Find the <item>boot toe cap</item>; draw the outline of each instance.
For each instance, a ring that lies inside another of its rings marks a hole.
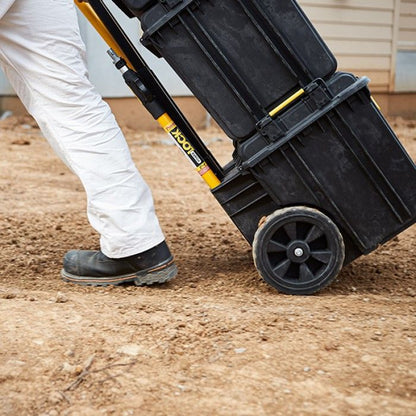
[[[63,269],[68,273],[75,275],[79,275],[79,251],[75,250],[71,250],[66,253],[63,260]]]

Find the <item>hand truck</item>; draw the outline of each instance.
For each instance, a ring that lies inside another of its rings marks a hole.
[[[298,19],[297,36],[313,29],[294,0],[270,2],[265,0],[222,2],[218,0],[170,0],[136,1],[139,6],[137,14],[146,30],[142,39],[151,50],[167,59],[234,142],[235,151],[229,164],[221,166],[197,134],[138,52],[102,0],[73,0],[110,47],[109,54],[126,82],[153,117],[172,138],[210,188],[212,193],[252,247],[255,266],[264,280],[281,292],[288,294],[306,295],[315,293],[327,286],[336,278],[342,267],[362,255],[370,252],[416,222],[416,167],[385,120],[367,88],[367,77],[358,78],[349,73],[335,72],[336,62],[317,39],[318,60],[301,42],[292,41],[290,30],[277,31],[279,12],[291,6],[290,15]],[[245,19],[244,30],[251,30],[250,36],[261,36],[266,42],[257,48],[273,49],[273,57],[264,53],[264,60],[271,62],[269,76],[259,81],[266,84],[270,81],[277,96],[270,98],[268,86],[253,93],[256,75],[268,67],[261,63],[263,54],[240,65],[232,55],[241,45],[226,32],[226,25],[219,26],[216,16],[224,16],[228,11],[231,26],[239,27],[241,19]],[[182,65],[181,60],[186,52],[195,58],[214,88],[203,91],[199,75]],[[282,8],[270,16],[262,8],[278,7]],[[128,0],[114,1],[132,16],[131,11],[123,6]],[[274,68],[282,68],[274,80]],[[215,11],[213,7],[222,8],[222,12]],[[224,99],[215,101],[216,95]]]

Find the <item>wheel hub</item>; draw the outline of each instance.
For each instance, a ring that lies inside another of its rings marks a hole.
[[[292,262],[299,263],[304,263],[310,256],[310,248],[308,244],[306,242],[298,240],[294,240],[296,241],[291,242],[287,248],[287,256]]]
[[[304,253],[303,249],[301,248],[296,248],[294,251],[295,256],[298,257],[302,257]]]

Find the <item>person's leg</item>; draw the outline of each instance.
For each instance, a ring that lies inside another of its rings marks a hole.
[[[14,0],[2,0],[0,3],[0,19],[2,18],[7,11],[11,6],[13,4]]]
[[[123,135],[107,105],[89,82],[84,59],[85,51],[80,37],[75,8],[72,0],[17,0],[0,21],[0,60],[2,67],[23,103],[36,120],[45,136],[59,156],[79,177],[87,193],[88,207],[88,217],[92,226],[100,233],[101,250],[108,258],[123,258],[147,251],[163,242],[164,238],[155,213],[150,190],[135,167]],[[81,263],[91,261],[84,251],[76,261],[80,274],[87,274],[90,270]],[[73,251],[70,259],[66,258],[67,268],[75,259]]]

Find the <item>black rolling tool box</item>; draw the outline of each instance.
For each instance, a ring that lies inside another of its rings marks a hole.
[[[205,107],[229,137],[240,140],[251,136],[256,129],[256,123],[283,101],[317,78],[327,78],[335,72],[337,64],[335,59],[295,1],[211,0],[163,1],[134,2],[140,4],[139,16],[144,33],[141,42],[167,61]]]
[[[149,49],[169,62],[234,143],[235,150],[231,162],[222,168],[190,129],[189,143],[176,124],[187,127],[176,108],[168,107],[176,120],[153,114],[189,156],[195,149],[213,165],[212,193],[253,248],[254,262],[261,276],[270,284],[282,292],[292,294],[309,294],[317,292],[335,279],[342,267],[363,254],[367,254],[416,222],[416,167],[380,112],[367,87],[368,79],[345,73],[336,73],[336,61],[298,5],[295,0],[115,0],[128,14],[139,18],[144,32],[141,40]],[[133,64],[138,81],[138,97],[148,88],[158,101],[167,97],[137,53],[101,7],[102,0],[88,0],[94,10],[104,21],[120,49]],[[149,106],[149,98],[141,99],[145,105]],[[123,71],[123,64],[116,62],[117,67]]]
[[[341,268],[362,254],[367,254],[416,222],[416,167],[400,143],[371,98],[366,78],[358,79],[351,74],[337,73],[331,79],[278,115],[276,120],[284,131],[278,140],[271,141],[260,133],[245,141],[236,144],[235,168],[213,192],[217,199],[252,246],[257,268],[267,282],[286,293],[312,293],[326,285]],[[326,99],[321,96],[325,91]],[[319,94],[313,94],[320,88]]]

